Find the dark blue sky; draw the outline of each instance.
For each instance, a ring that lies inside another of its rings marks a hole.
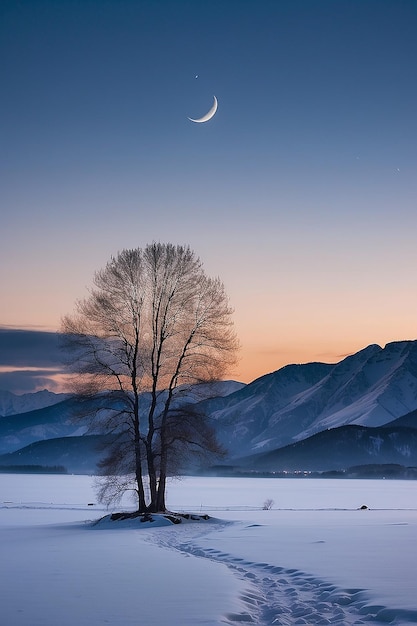
[[[230,296],[242,345],[242,364],[235,377],[248,380],[289,362],[337,359],[368,344],[415,337],[417,299],[415,285],[416,253],[417,141],[417,2],[409,0],[225,0],[212,2],[95,0],[3,1],[0,6],[1,156],[0,202],[3,209],[0,254],[0,324],[54,330],[91,283],[92,274],[122,248],[143,246],[154,240],[187,243],[200,255],[209,274],[220,275]],[[210,107],[215,94],[220,104],[214,119],[205,124],[194,124],[186,118],[202,116]]]
[[[12,176],[29,167],[34,176],[56,173],[63,179],[68,171],[89,176],[137,172],[138,165],[157,176],[161,174],[159,166],[174,179],[188,166],[193,174],[199,174],[195,158],[197,149],[199,162],[213,170],[213,150],[222,149],[216,161],[241,183],[242,165],[249,171],[254,164],[249,155],[262,153],[262,163],[274,164],[308,156],[314,164],[341,163],[350,156],[377,157],[379,163],[401,162],[414,153],[409,132],[415,132],[416,74],[415,70],[417,3],[400,1],[251,1],[191,2],[94,1],[6,2],[2,17],[3,131],[8,150],[6,163]],[[196,140],[196,131],[185,118],[205,111],[214,92],[220,100],[222,116]]]

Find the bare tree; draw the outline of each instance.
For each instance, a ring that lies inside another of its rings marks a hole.
[[[101,469],[105,474],[98,494],[104,502],[113,500],[130,487],[136,492],[139,511],[165,511],[166,477],[176,469],[179,459],[190,453],[219,452],[219,448],[205,417],[196,410],[196,402],[190,400],[189,393],[196,385],[221,379],[236,359],[238,344],[231,319],[232,313],[223,285],[219,279],[207,277],[200,260],[188,246],[154,243],[142,249],[123,250],[95,275],[89,297],[76,303],[76,312],[62,320],[69,369],[73,374],[74,389],[89,417],[91,427],[114,436]],[[125,477],[130,474],[134,477],[130,484]]]

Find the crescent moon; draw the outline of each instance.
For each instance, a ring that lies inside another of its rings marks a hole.
[[[214,101],[214,102],[210,110],[203,116],[197,119],[190,118],[188,117],[189,120],[196,123],[201,123],[206,122],[212,119],[216,112],[218,107],[218,103],[217,98],[213,95]]]

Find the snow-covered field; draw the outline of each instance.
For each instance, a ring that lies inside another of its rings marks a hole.
[[[109,512],[96,503],[92,476],[4,475],[0,475],[0,543],[1,547],[0,624],[18,626],[96,626],[100,625],[189,626],[250,623],[259,625],[332,624],[417,624],[417,481],[286,479],[186,478],[169,483],[168,504],[171,510],[210,515],[210,520],[190,521],[178,525],[158,526],[159,522],[91,524]],[[262,510],[267,499],[275,501],[271,510]]]

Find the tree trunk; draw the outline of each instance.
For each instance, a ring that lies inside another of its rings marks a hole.
[[[148,507],[149,512],[157,512],[157,480],[154,455],[152,448],[152,445],[148,442],[146,446],[147,458],[147,468],[149,481],[150,495],[150,503]]]
[[[166,512],[165,494],[166,490],[166,474],[161,474],[159,478],[158,489],[157,506],[157,510],[160,512]]]
[[[146,512],[146,502],[144,486],[143,482],[142,461],[140,446],[141,442],[140,438],[140,434],[138,412],[138,407],[137,402],[135,408],[134,431],[134,435],[135,439],[134,443],[135,451],[135,476],[137,489],[138,503],[138,512]]]
[[[137,486],[138,506],[138,512],[143,513],[141,512],[146,512],[146,502],[144,489],[143,482],[142,470],[139,464],[140,469],[138,469],[138,465],[136,465],[136,475],[135,473]]]
[[[161,439],[161,453],[160,468],[158,486],[157,499],[156,503],[157,507],[157,511],[161,512],[165,512],[166,510],[165,496],[166,492],[167,467],[168,459],[168,454],[166,443]]]

